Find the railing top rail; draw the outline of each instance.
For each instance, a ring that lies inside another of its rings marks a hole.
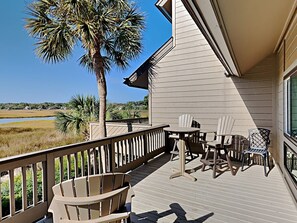
[[[110,120],[106,121],[107,123],[120,122],[130,122],[144,120],[142,121],[147,120],[149,119],[147,118],[132,118],[130,119],[124,119],[114,120]]]
[[[4,164],[9,162],[16,161],[23,159],[28,158],[44,155],[50,153],[59,152],[63,150],[72,150],[76,148],[85,147],[90,147],[90,148],[98,146],[98,142],[100,145],[106,144],[110,144],[110,143],[118,138],[122,138],[126,136],[129,138],[134,135],[145,134],[152,132],[153,132],[158,129],[162,129],[169,126],[169,125],[164,124],[162,125],[154,126],[150,128],[142,130],[126,133],[114,136],[112,136],[100,139],[77,143],[64,146],[51,148],[39,151],[27,153],[9,157],[3,158],[0,159],[0,165]]]

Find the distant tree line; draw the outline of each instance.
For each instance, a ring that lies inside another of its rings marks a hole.
[[[1,109],[10,110],[21,110],[26,109],[41,110],[62,109],[71,109],[73,108],[73,104],[71,104],[71,100],[70,102],[64,103],[45,102],[41,103],[27,103],[23,102],[17,103],[0,103],[0,111]],[[144,96],[144,100],[138,101],[132,101],[125,103],[108,103],[107,110],[112,113],[116,113],[116,111],[122,111],[126,110],[131,112],[133,110],[147,110],[148,108],[148,96]],[[117,119],[115,118],[110,117],[106,119]],[[126,115],[129,116],[134,116],[132,115]]]
[[[20,110],[25,109],[32,110],[30,109],[37,110],[43,110],[60,109],[67,109],[69,105],[67,104],[69,103],[55,103],[51,102],[35,103],[26,103],[22,102],[20,103],[0,103],[0,109],[11,110]]]

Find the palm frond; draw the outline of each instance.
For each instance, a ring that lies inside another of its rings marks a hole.
[[[87,68],[88,71],[90,72],[94,72],[94,69],[92,59],[89,53],[87,53],[85,54],[79,58],[79,64],[84,67]]]
[[[56,128],[62,132],[66,133],[71,132],[79,133],[83,132],[86,135],[88,132],[88,127],[90,122],[98,121],[99,107],[99,103],[97,99],[93,96],[87,96],[77,95],[73,96],[69,102],[70,111],[66,112],[58,112],[56,116]]]
[[[36,52],[38,56],[47,62],[56,62],[64,60],[70,55],[73,49],[75,42],[75,38],[72,34],[70,27],[69,27],[65,24],[51,24],[51,25],[47,27],[47,33],[37,44]]]

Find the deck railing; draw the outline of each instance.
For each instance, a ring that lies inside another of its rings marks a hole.
[[[168,125],[162,125],[139,131],[87,142],[70,145],[12,157],[0,159],[0,171],[1,175],[0,190],[0,222],[33,222],[45,216],[48,208],[53,196],[52,187],[57,183],[71,178],[108,172],[126,172],[139,166],[155,156],[165,151],[165,134],[163,128]]]
[[[148,124],[148,118],[137,118],[135,119],[131,119],[111,120],[106,122],[106,123],[107,136],[113,136],[130,132],[146,129],[152,126]],[[100,123],[96,122],[94,123],[90,123],[89,129],[90,133],[90,138],[91,140],[100,138],[100,129],[99,124]]]

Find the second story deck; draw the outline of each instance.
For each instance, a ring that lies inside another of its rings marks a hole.
[[[260,223],[293,223],[297,222],[297,209],[287,189],[284,181],[281,176],[279,168],[275,166],[266,178],[263,173],[263,166],[255,165],[243,172],[237,171],[236,175],[232,176],[229,170],[223,173],[215,179],[212,179],[212,170],[201,172],[200,168],[202,164],[199,158],[187,163],[186,167],[195,170],[191,175],[197,178],[195,182],[183,177],[168,179],[172,172],[172,168],[178,167],[178,160],[169,161],[170,157],[167,153],[146,164],[131,173],[132,177],[132,182],[135,195],[132,202],[133,222],[161,222],[165,223],[176,222],[212,222],[245,223],[249,222]],[[233,162],[233,165],[239,167],[239,163]]]
[[[53,195],[51,189],[54,184],[71,178],[107,172],[129,172],[132,177],[132,184],[135,194],[132,203],[132,222],[232,222],[276,222],[293,223],[297,222],[297,209],[282,177],[278,166],[273,167],[266,178],[263,173],[263,166],[255,165],[242,172],[238,169],[241,163],[233,162],[233,166],[237,171],[234,177],[229,171],[224,171],[216,178],[212,179],[212,171],[201,172],[201,156],[185,163],[187,168],[192,169],[191,175],[195,177],[198,181],[192,181],[184,177],[169,179],[173,169],[179,166],[178,158],[170,162],[170,155],[166,152],[166,148],[170,149],[166,139],[166,134],[162,129],[168,125],[162,125],[139,131],[92,141],[43,151],[0,160],[1,183],[0,210],[0,222],[34,222],[47,214],[47,210]],[[21,197],[14,195],[21,190]],[[52,222],[47,219],[41,222]]]

